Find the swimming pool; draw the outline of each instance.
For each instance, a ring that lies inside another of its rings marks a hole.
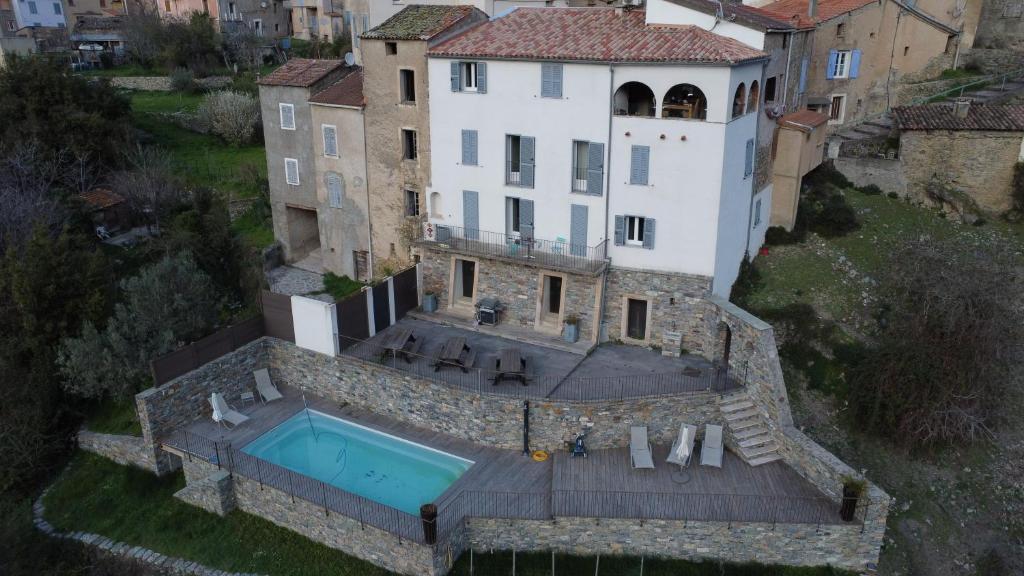
[[[304,410],[264,434],[243,448],[243,452],[408,513],[418,515],[421,504],[434,501],[472,465],[471,461],[312,410]]]

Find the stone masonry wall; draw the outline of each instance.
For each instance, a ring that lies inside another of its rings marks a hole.
[[[493,447],[515,449],[522,447],[522,400],[455,389],[378,364],[344,356],[330,358],[275,339],[268,339],[271,375],[275,382],[295,387],[338,402],[346,402],[389,417]],[[677,434],[680,420],[698,425],[720,419],[716,394],[699,394],[610,402],[580,403],[561,401],[531,401],[530,436],[531,449],[563,450],[581,429],[583,421],[594,423],[587,437],[588,446],[594,449],[626,446],[630,424],[642,424],[649,427],[652,443],[671,443]]]
[[[964,193],[975,202],[982,211],[994,214],[1005,212],[1012,206],[1011,189],[1014,167],[1020,155],[1023,133],[990,131],[905,131],[901,134],[900,151],[901,165],[907,184],[907,195],[923,200],[929,199],[925,188],[934,180]]]
[[[703,298],[711,291],[711,277],[618,268],[613,267],[608,270],[605,297],[604,326],[608,339],[621,339],[623,332],[622,328],[624,320],[623,302],[626,295],[649,298],[648,318],[650,337],[648,344],[661,345],[665,331],[682,332],[683,345],[689,352],[709,357],[706,345]]]
[[[497,297],[505,307],[503,322],[523,327],[535,327],[538,307],[541,296],[541,274],[564,275],[564,316],[574,315],[578,317],[580,341],[594,340],[595,318],[601,278],[589,275],[566,273],[524,264],[520,261],[510,263],[492,258],[481,258],[470,255],[463,256],[448,251],[433,249],[421,245],[417,251],[421,256],[424,290],[437,294],[439,309],[447,309],[450,297],[451,264],[453,256],[477,261],[477,299],[489,296]]]
[[[170,77],[164,76],[153,76],[151,77],[113,77],[109,79],[112,86],[119,88],[131,90],[154,91],[172,91],[172,86]],[[230,85],[232,81],[230,77],[222,76],[214,76],[205,78],[196,79],[196,83],[203,88],[212,89],[219,89],[224,88]]]
[[[185,458],[182,462],[187,485],[173,495],[178,499],[220,516],[225,516],[236,508],[232,475],[225,469],[218,469],[209,463],[196,459]]]
[[[177,468],[180,464],[175,457],[165,453],[156,453],[144,438],[126,435],[104,434],[82,429],[77,433],[77,441],[79,448],[102,456],[122,465],[130,465],[159,474]]]
[[[479,519],[468,519],[468,536],[473,547],[487,549],[547,550],[586,555],[635,555],[698,559],[715,559],[733,562],[753,561],[763,563],[798,565],[830,565],[854,570],[863,569],[866,563],[860,544],[863,537],[859,524],[817,526],[813,524],[787,524],[650,520],[569,518],[559,517],[552,521]]]

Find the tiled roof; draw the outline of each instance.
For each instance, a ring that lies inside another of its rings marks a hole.
[[[796,26],[801,28],[813,26],[819,23],[823,22],[873,3],[876,0],[817,0],[817,12],[815,17],[808,16],[808,10],[809,0],[778,0],[778,1],[759,7],[762,12],[791,22]]]
[[[826,123],[829,118],[827,115],[810,110],[804,109],[782,116],[777,121],[779,125],[796,129],[805,132],[810,132],[815,128]]]
[[[1024,105],[1005,106],[972,104],[965,118],[960,118],[954,115],[953,106],[949,104],[930,104],[926,105],[893,108],[893,113],[899,130],[965,130],[988,131],[1024,131]]]
[[[258,81],[260,85],[281,86],[309,87],[345,64],[340,60],[292,58],[285,64]]]
[[[762,30],[790,30],[795,27],[790,20],[785,18],[779,18],[756,7],[742,4],[734,1],[724,0],[721,4],[726,19]],[[669,2],[707,14],[716,15],[720,3],[714,0],[668,0]]]
[[[762,58],[765,54],[738,41],[712,33],[695,26],[646,26],[644,10],[619,11],[614,8],[592,7],[588,8],[519,8],[506,15],[476,27],[429,50],[430,55],[437,56],[628,62],[676,62],[735,63]]]
[[[124,202],[124,198],[118,194],[108,189],[102,188],[95,188],[95,189],[82,193],[79,196],[91,209],[96,210],[106,209]]]
[[[362,107],[365,102],[363,91],[363,69],[355,66],[353,71],[337,82],[308,99],[310,103],[357,107]]]
[[[471,6],[419,5],[411,5],[406,7],[374,29],[362,34],[360,38],[373,39],[400,40],[428,40],[455,24],[470,14],[475,9]]]

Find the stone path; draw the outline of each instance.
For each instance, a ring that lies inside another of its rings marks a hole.
[[[324,291],[323,275],[290,266],[280,266],[267,272],[267,278],[271,292],[288,295],[309,295]]]
[[[44,518],[45,511],[43,499],[50,489],[48,487],[33,505],[33,520],[36,528],[51,537],[77,541],[83,544],[94,547],[103,553],[145,564],[165,574],[201,576],[261,576],[256,574],[233,573],[212,568],[190,560],[168,556],[142,547],[116,541],[100,535],[81,531],[67,532],[60,532]]]

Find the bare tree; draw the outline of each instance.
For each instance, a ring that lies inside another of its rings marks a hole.
[[[138,146],[127,155],[127,163],[131,169],[114,173],[110,180],[113,190],[123,197],[134,214],[145,219],[148,225],[154,225],[159,229],[162,217],[185,200],[185,191],[176,175],[169,155],[159,148]]]
[[[129,3],[129,17],[125,19],[124,30],[126,49],[129,55],[134,61],[147,67],[152,65],[160,57],[163,26],[160,18],[158,4],[153,0],[136,0]]]
[[[39,224],[54,232],[59,231],[66,222],[68,213],[59,201],[55,189],[61,181],[67,166],[68,153],[62,152],[55,155],[44,154],[36,144],[15,146],[0,157],[0,236],[0,252],[21,246],[30,235],[34,227]]]

